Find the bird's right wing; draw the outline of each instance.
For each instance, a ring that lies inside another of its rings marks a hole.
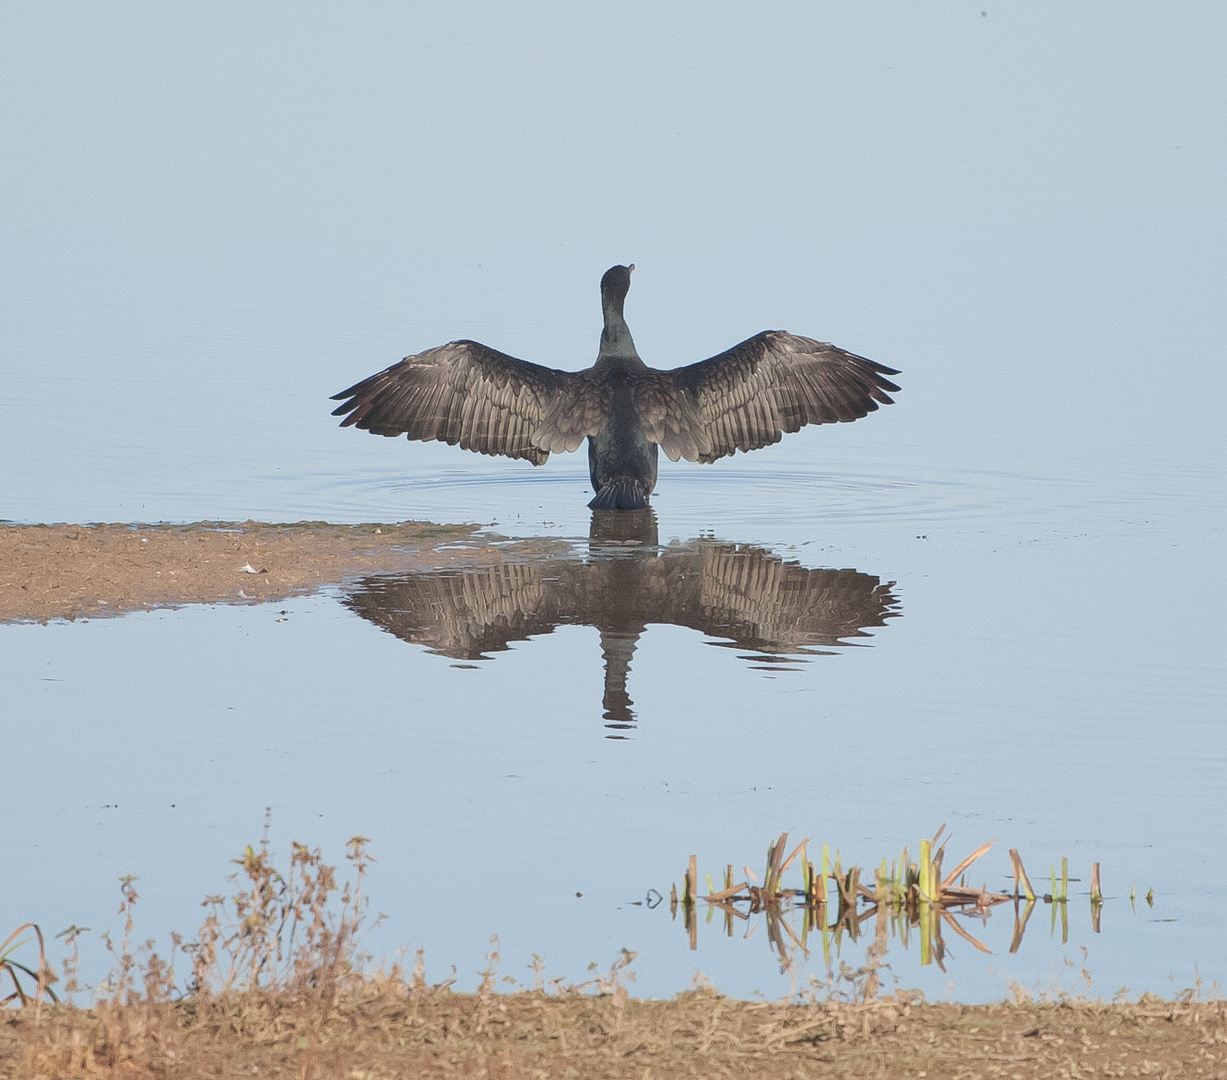
[[[384,436],[406,435],[412,440],[444,442],[481,453],[529,460],[535,465],[543,464],[551,452],[575,450],[596,428],[589,409],[575,408],[582,382],[575,374],[523,361],[473,341],[461,340],[408,357],[332,397],[343,402],[332,414],[345,417],[341,426],[353,426]]]

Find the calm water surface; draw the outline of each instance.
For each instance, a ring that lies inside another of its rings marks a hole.
[[[954,9],[936,18],[903,5],[870,13],[779,4],[760,17],[717,5],[703,24],[647,9],[598,15],[535,9],[493,17],[387,8],[352,19],[320,6],[176,15],[135,3],[106,13],[6,7],[0,44],[6,142],[0,274],[0,516],[14,521],[417,520],[479,523],[508,542],[499,571],[363,581],[278,605],[184,609],[70,623],[0,626],[4,743],[16,786],[5,812],[0,924],[113,926],[117,877],[139,874],[143,933],[191,930],[271,805],[274,849],[302,839],[338,861],[351,834],[373,838],[377,954],[424,947],[430,976],[474,986],[490,934],[500,935],[504,971],[527,980],[533,954],[572,979],[636,949],[637,993],[672,994],[701,971],[728,993],[780,995],[827,969],[819,946],[794,974],[782,974],[762,927],[749,941],[702,923],[695,952],[679,919],[634,903],[681,880],[689,854],[716,879],[728,862],[761,871],[766,844],[785,829],[869,866],[949,824],[948,864],[995,838],[971,879],[1004,888],[1014,846],[1038,885],[1065,855],[1074,875],[1067,941],[1039,909],[1015,953],[1008,909],[968,925],[991,956],[948,933],[945,973],[895,945],[888,959],[901,984],[968,1001],[1002,997],[1009,984],[1070,987],[1084,958],[1096,992],[1174,990],[1226,976],[1227,643],[1223,630],[1227,460],[1222,434],[1226,148],[1219,6]],[[584,508],[589,481],[578,455],[539,468],[336,429],[326,396],[407,353],[465,335],[542,363],[579,369],[596,355],[600,272],[632,259],[639,265],[626,314],[647,362],[667,367],[709,356],[767,326],[824,338],[903,370],[896,407],[707,468],[665,465],[647,531],[614,536]],[[1099,934],[1090,928],[1087,876],[1098,860],[1107,897]],[[832,959],[860,963],[863,940]]]

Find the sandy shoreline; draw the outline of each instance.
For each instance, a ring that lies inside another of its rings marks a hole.
[[[122,614],[130,611],[197,603],[255,603],[299,595],[361,575],[446,565],[462,555],[448,546],[472,540],[476,527],[421,523],[338,525],[319,522],[272,524],[247,521],[243,523],[201,522],[183,525],[0,525],[0,622],[39,621]]]

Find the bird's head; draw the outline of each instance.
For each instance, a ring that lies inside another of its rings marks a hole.
[[[607,270],[601,280],[601,291],[603,302],[607,305],[612,299],[616,304],[620,311],[629,289],[631,274],[635,267],[633,263],[627,266],[616,265]]]
[[[601,341],[600,357],[637,357],[633,340],[623,314],[624,302],[629,289],[631,272],[635,268],[632,264],[628,266],[618,265],[610,268],[602,277],[601,290],[604,324]]]

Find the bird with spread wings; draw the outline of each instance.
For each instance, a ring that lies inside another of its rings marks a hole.
[[[658,447],[670,458],[706,463],[770,445],[806,425],[854,421],[888,404],[899,387],[887,378],[899,371],[826,343],[780,331],[764,331],[711,358],[670,370],[651,369],[639,358],[623,314],[633,265],[612,267],[601,280],[604,325],[597,362],[585,371],[571,372],[529,363],[470,340],[460,340],[411,356],[333,396],[343,424],[386,436],[406,435],[410,440],[441,441],[480,453],[525,459],[539,466],[553,453],[576,451],[587,438],[594,509],[642,509],[656,485]]]

